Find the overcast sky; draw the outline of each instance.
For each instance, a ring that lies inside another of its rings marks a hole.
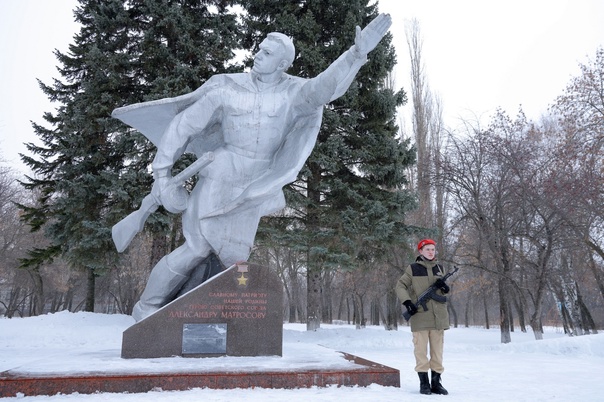
[[[405,33],[405,22],[415,17],[419,21],[427,79],[432,90],[440,97],[444,110],[445,124],[452,128],[458,125],[460,119],[487,119],[498,106],[515,116],[520,104],[530,119],[537,119],[563,90],[571,77],[579,74],[579,64],[595,58],[597,48],[604,45],[604,0],[379,0],[380,10],[393,16],[392,32],[399,62],[395,72],[397,84],[408,90],[409,74],[408,51]],[[26,171],[17,154],[27,152],[22,142],[37,142],[29,121],[42,122],[42,113],[55,110],[37,85],[36,78],[48,83],[58,75],[53,49],[66,51],[79,27],[73,22],[72,10],[78,2],[74,0],[0,0],[0,86],[2,93],[0,100],[0,157],[22,171]]]

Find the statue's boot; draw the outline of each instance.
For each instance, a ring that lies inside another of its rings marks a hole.
[[[142,294],[140,299],[135,305],[133,309],[132,316],[137,322],[145,318],[173,300],[175,296],[189,277],[173,271],[168,264],[167,256],[165,256],[156,264],[151,273],[145,289]]]

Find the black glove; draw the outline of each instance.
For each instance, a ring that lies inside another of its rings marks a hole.
[[[417,313],[417,309],[415,305],[409,300],[407,300],[403,302],[403,305],[406,307],[407,311],[409,314],[411,316]]]
[[[439,289],[444,293],[446,294],[447,293],[450,291],[450,287],[442,280],[444,279],[439,278],[434,282],[434,286]]]

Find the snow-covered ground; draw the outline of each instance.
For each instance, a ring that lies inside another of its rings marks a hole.
[[[176,392],[157,391],[140,394],[117,394],[107,393],[87,395],[79,394],[25,397],[20,394],[2,401],[82,401],[86,402],[109,401],[131,402],[246,401],[285,401],[289,402],[326,401],[367,402],[404,401],[427,398],[444,398],[448,401],[528,401],[604,401],[604,388],[600,385],[604,361],[604,334],[569,338],[555,328],[547,329],[543,341],[535,341],[532,333],[513,332],[511,344],[501,344],[499,331],[470,328],[451,329],[445,333],[445,369],[442,384],[450,391],[448,396],[420,395],[412,352],[411,335],[408,327],[402,327],[397,331],[386,331],[380,327],[369,327],[361,330],[345,325],[324,325],[317,332],[306,332],[304,324],[284,324],[284,357],[237,358],[229,357],[198,359],[171,358],[167,359],[125,360],[120,358],[122,331],[134,322],[130,316],[63,312],[55,314],[26,318],[0,319],[0,371],[15,370],[36,373],[88,371],[150,372],[168,369],[176,371],[194,368],[227,368],[231,365],[245,365],[257,369],[277,368],[292,365],[320,363],[333,367],[343,363],[335,351],[343,351],[401,370],[401,388],[374,385],[367,387],[332,387],[288,390],[259,388],[227,390],[196,389]]]

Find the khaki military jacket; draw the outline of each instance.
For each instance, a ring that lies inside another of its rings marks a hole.
[[[423,259],[421,256],[416,259],[416,263],[408,266],[397,282],[395,289],[398,297],[401,302],[409,300],[416,304],[418,296],[433,284],[438,278],[442,278],[446,273],[443,267],[437,264],[436,260],[430,261]],[[430,299],[427,303],[427,312],[419,305],[417,313],[410,318],[411,332],[426,330],[444,330],[449,329],[449,316],[446,303],[440,303]],[[438,290],[436,294],[443,295],[442,291]]]

